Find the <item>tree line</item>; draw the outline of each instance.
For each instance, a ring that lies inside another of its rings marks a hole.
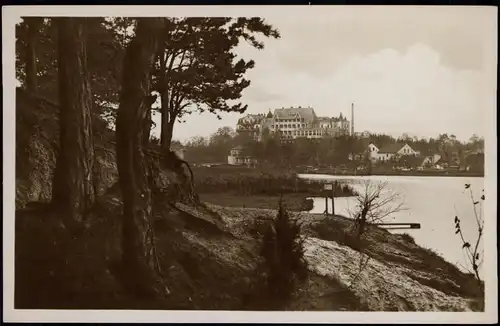
[[[96,203],[95,183],[97,176],[94,149],[93,124],[104,119],[115,126],[117,166],[123,202],[122,238],[122,264],[135,279],[142,270],[154,271],[154,240],[151,220],[152,202],[149,180],[151,176],[144,149],[152,127],[151,113],[155,102],[160,104],[155,108],[162,116],[160,144],[167,151],[170,147],[174,124],[183,120],[191,113],[197,111],[221,112],[244,112],[247,106],[239,101],[242,91],[251,84],[244,74],[254,67],[255,62],[236,58],[234,50],[242,40],[261,50],[265,46],[258,36],[279,38],[279,32],[260,18],[206,18],[202,17],[174,18],[105,18],[101,17],[81,18],[64,17],[58,18],[26,17],[16,27],[16,73],[21,86],[31,93],[42,95],[59,103],[59,148],[53,180],[51,206],[59,212],[69,229],[80,230]]]
[[[443,134],[426,139],[403,135],[397,138],[383,134],[372,134],[367,137],[353,137],[349,135],[343,135],[335,137],[327,137],[315,140],[303,138],[298,138],[292,142],[282,143],[277,135],[272,135],[268,132],[263,132],[262,139],[258,140],[248,134],[237,132],[231,127],[226,126],[220,128],[214,133],[208,137],[197,136],[190,139],[185,143],[186,156],[190,161],[207,163],[226,162],[231,149],[239,145],[243,147],[243,155],[255,157],[261,164],[284,165],[334,165],[349,164],[354,154],[358,161],[366,161],[368,144],[373,142],[379,149],[397,143],[402,144],[407,143],[415,150],[420,151],[422,155],[440,154],[443,159],[451,164],[456,159],[463,159],[468,153],[484,150],[484,138],[474,135],[467,141],[461,142],[453,135]]]

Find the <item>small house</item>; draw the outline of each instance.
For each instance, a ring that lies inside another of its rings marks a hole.
[[[230,150],[230,155],[228,155],[228,164],[231,165],[242,165],[253,166],[257,163],[256,159],[248,155],[245,155],[244,152],[245,148],[243,146],[239,145],[234,147]]]

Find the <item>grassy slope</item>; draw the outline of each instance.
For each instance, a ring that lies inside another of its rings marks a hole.
[[[199,195],[202,201],[221,206],[235,207],[269,209],[276,208],[281,197],[277,195],[274,196],[258,195],[245,196],[229,193],[215,193],[211,194],[203,193]],[[292,211],[301,211],[302,209],[303,200],[307,197],[307,194],[299,193],[291,193],[282,195],[285,206]]]

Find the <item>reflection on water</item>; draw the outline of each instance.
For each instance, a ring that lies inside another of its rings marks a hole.
[[[321,180],[347,180],[357,191],[361,189],[361,182],[368,179],[374,182],[387,181],[391,190],[401,193],[404,198],[404,204],[407,209],[388,217],[384,222],[421,223],[421,229],[390,230],[394,233],[407,233],[413,236],[417,244],[432,249],[442,255],[442,257],[454,264],[468,266],[465,255],[461,249],[462,245],[461,239],[455,233],[454,218],[457,214],[461,220],[461,225],[465,238],[472,242],[477,238],[477,226],[469,193],[463,186],[467,183],[471,184],[475,198],[480,199],[484,185],[484,178],[448,177],[412,177],[390,176],[371,176],[365,177],[345,176],[309,175],[300,175],[300,177]],[[335,198],[335,213],[349,217],[354,208],[354,197],[349,197]],[[314,198],[314,207],[311,213],[323,213],[325,209],[325,198]],[[331,198],[328,206],[331,213]],[[477,207],[479,213],[481,207]]]

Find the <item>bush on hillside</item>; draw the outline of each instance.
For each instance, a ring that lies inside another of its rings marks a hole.
[[[266,231],[263,237],[260,254],[263,259],[263,264],[267,293],[269,298],[286,300],[294,292],[297,282],[304,280],[307,276],[307,264],[304,258],[304,241],[300,234],[300,225],[296,220],[291,218],[289,214],[283,206],[282,200],[279,201],[279,209],[276,217]]]
[[[324,195],[324,182],[299,179],[296,174],[290,173],[251,171],[240,171],[234,170],[210,168],[195,168],[194,171],[195,177],[195,187],[199,193],[214,193],[229,192],[244,195],[266,195],[273,196],[281,194],[296,193],[306,193],[319,196]],[[355,193],[351,187],[340,183],[336,183],[336,196],[353,196]]]

